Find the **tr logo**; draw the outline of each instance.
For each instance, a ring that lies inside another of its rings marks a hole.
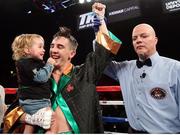
[[[93,19],[95,15],[93,12],[87,12],[89,13],[81,14],[79,17],[79,29],[81,29],[91,27],[93,26]]]

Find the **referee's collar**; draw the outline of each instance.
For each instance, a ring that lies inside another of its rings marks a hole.
[[[159,63],[159,59],[160,57],[158,53],[158,52],[156,52],[150,57],[152,64],[153,67],[158,61]]]

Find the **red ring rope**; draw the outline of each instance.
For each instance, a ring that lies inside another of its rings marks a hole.
[[[120,87],[121,86],[97,86],[96,88],[97,92],[119,92],[121,90]],[[8,94],[16,94],[16,92],[17,88],[5,88],[5,93]]]

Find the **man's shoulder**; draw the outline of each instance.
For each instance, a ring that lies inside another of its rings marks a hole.
[[[4,94],[4,88],[1,84],[0,87],[0,94],[1,96],[3,92]]]
[[[167,57],[161,56],[161,59],[164,64],[164,65],[172,67],[176,67],[180,68],[180,61],[178,61],[178,60]]]
[[[0,90],[4,89],[4,88],[1,84],[0,86]]]
[[[175,63],[180,63],[180,61],[177,60],[172,58],[161,56],[161,58],[164,62]]]
[[[113,64],[122,65],[131,66],[129,65],[134,65],[136,62],[136,60],[125,60],[123,61],[112,61]]]

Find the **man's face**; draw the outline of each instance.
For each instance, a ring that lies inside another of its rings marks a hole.
[[[132,43],[135,51],[139,57],[143,59],[145,58],[145,59],[150,57],[150,56],[156,52],[157,36],[156,38],[155,33],[152,27],[146,24],[141,24],[137,26],[133,29],[132,38]]]
[[[72,50],[70,46],[70,43],[68,39],[64,37],[58,37],[54,38],[50,46],[50,57],[51,57],[56,60],[56,62],[60,65],[58,66],[62,66],[71,61],[71,60],[74,56],[75,54],[75,50]]]

